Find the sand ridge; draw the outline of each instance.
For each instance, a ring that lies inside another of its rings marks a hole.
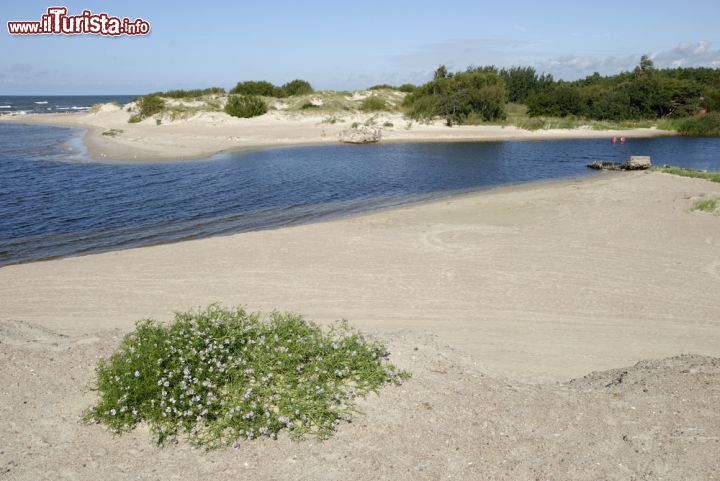
[[[220,152],[286,146],[334,144],[338,142],[340,132],[350,128],[353,123],[363,124],[369,120],[382,129],[382,142],[433,142],[605,138],[618,137],[637,138],[673,135],[673,132],[649,128],[622,130],[594,130],[590,128],[558,129],[529,131],[512,126],[495,126],[489,125],[448,127],[441,121],[421,123],[410,121],[398,113],[363,114],[359,113],[344,117],[335,123],[327,123],[328,116],[316,114],[292,114],[281,111],[272,111],[262,116],[246,119],[231,117],[221,112],[202,112],[186,119],[166,120],[158,126],[153,118],[137,123],[128,123],[129,113],[120,108],[108,105],[96,112],[0,116],[0,121],[77,127],[87,129],[84,139],[88,157],[101,161],[131,161],[187,160],[207,157]],[[102,133],[114,130],[123,132],[113,136]]]

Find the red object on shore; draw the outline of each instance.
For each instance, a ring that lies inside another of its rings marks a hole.
[[[617,137],[612,137],[611,140],[611,141],[614,145],[617,141]]]

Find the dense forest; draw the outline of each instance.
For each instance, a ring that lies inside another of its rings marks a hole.
[[[702,68],[679,68],[657,69],[649,57],[643,56],[635,70],[610,76],[602,76],[597,73],[576,81],[555,80],[550,74],[540,74],[532,67],[515,67],[501,70],[495,67],[470,67],[463,72],[449,73],[444,65],[436,70],[433,80],[419,87],[407,96],[405,104],[411,117],[419,119],[437,117],[446,118],[448,123],[475,123],[479,121],[497,121],[505,118],[505,107],[507,102],[527,105],[527,112],[530,117],[574,117],[595,120],[621,121],[659,119],[686,120],[683,125],[700,126],[709,133],[717,135],[720,127],[720,69]]]

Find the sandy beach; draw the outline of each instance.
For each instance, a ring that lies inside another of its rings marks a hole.
[[[716,479],[720,468],[720,360],[720,225],[717,215],[691,211],[692,203],[703,196],[720,194],[719,184],[651,172],[601,174],[590,178],[506,187],[313,224],[0,268],[0,336],[1,424],[0,477],[7,479],[235,479],[240,476],[265,479]],[[401,387],[390,387],[364,401],[354,423],[343,426],[331,441],[294,443],[284,439],[244,443],[239,449],[206,453],[183,444],[160,450],[144,431],[114,438],[102,428],[80,426],[78,417],[95,395],[89,388],[97,356],[108,354],[139,318],[169,319],[173,312],[211,303],[242,304],[253,310],[294,310],[321,322],[343,318],[387,341],[398,365],[413,372],[413,379]]]
[[[340,132],[350,129],[353,123],[364,124],[370,120],[382,131],[382,142],[433,142],[567,139],[624,137],[630,139],[673,135],[673,132],[651,128],[641,128],[625,130],[595,130],[589,128],[534,130],[525,130],[512,126],[489,125],[448,127],[440,120],[422,123],[410,121],[402,114],[386,112],[371,114],[356,113],[336,117],[322,114],[271,111],[263,116],[247,119],[235,118],[221,112],[202,112],[189,117],[175,120],[163,119],[161,125],[156,125],[155,119],[150,118],[138,123],[128,123],[129,113],[118,106],[105,104],[96,112],[37,114],[10,116],[0,116],[0,122],[11,122],[67,126],[87,129],[83,138],[87,154],[91,159],[103,161],[138,161],[183,160],[207,157],[220,152],[284,146],[333,144],[338,142]],[[335,118],[334,124],[327,121],[331,118]],[[114,131],[119,133],[107,135]]]

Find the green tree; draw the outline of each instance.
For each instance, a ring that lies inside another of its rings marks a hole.
[[[441,65],[435,70],[434,74],[434,78],[435,80],[447,78],[448,76],[448,71],[445,65]]]

